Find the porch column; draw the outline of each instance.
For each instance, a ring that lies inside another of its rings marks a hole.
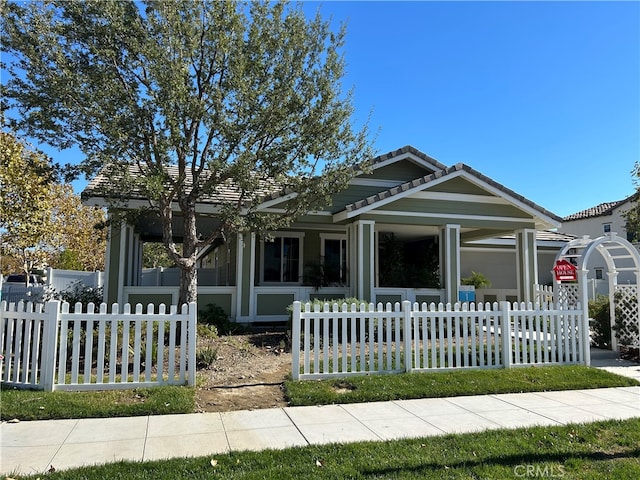
[[[139,285],[141,271],[142,251],[139,235],[135,234],[133,227],[122,222],[116,221],[110,225],[107,237],[104,289],[104,301],[108,304],[116,303],[123,305],[127,300],[124,296],[124,287]]]
[[[237,313],[237,321],[250,321],[255,309],[253,304],[254,300],[255,268],[255,249],[256,237],[254,233],[239,233],[237,240],[236,284],[237,292],[236,299],[237,305],[236,309]]]
[[[458,293],[460,281],[460,225],[448,224],[440,227],[440,238],[439,238],[441,266],[442,284],[445,290],[445,303],[453,303],[458,302]]]
[[[523,229],[515,232],[516,243],[517,283],[519,301],[524,302],[533,302],[535,297],[534,287],[538,280],[537,256],[536,229]]]
[[[347,230],[349,251],[349,274],[351,294],[359,299],[365,300],[370,302],[374,301],[375,265],[374,230],[375,222],[367,220],[359,220],[348,226]]]

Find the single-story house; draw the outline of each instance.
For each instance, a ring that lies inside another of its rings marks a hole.
[[[383,303],[407,300],[421,302],[456,302],[460,297],[461,279],[477,271],[492,281],[492,289],[477,291],[477,300],[503,300],[534,301],[534,284],[551,284],[554,257],[569,237],[550,231],[559,227],[562,219],[463,163],[449,167],[410,146],[373,158],[369,172],[356,175],[346,190],[333,195],[331,207],[299,217],[290,227],[264,238],[251,234],[240,234],[199,254],[198,304],[201,309],[211,302],[221,306],[237,321],[254,323],[286,320],[286,308],[296,299],[357,297],[364,300]],[[135,224],[124,224],[110,231],[106,255],[105,292],[108,303],[175,303],[178,295],[178,276],[170,270],[143,270],[142,265],[143,244],[161,239],[160,222],[150,216],[139,217]],[[205,229],[215,221],[215,198],[207,198],[199,204],[200,227]],[[96,178],[83,193],[84,204],[108,207],[107,201],[95,186],[105,179]],[[288,196],[265,197],[264,210],[275,212]],[[138,198],[131,206],[144,203]]]

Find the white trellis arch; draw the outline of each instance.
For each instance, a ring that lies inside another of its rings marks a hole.
[[[592,239],[588,236],[570,241],[556,256],[556,263],[560,260],[565,259],[577,267],[578,283],[567,284],[557,281],[554,290],[554,300],[574,304],[580,303],[583,307],[585,312],[585,318],[588,318],[588,290],[587,279],[589,260],[595,250],[602,256],[606,265],[608,274],[611,326],[615,325],[616,313],[615,297],[617,292],[619,297],[619,307],[623,310],[627,325],[631,327],[630,323],[636,322],[635,333],[625,340],[625,344],[636,346],[640,345],[640,309],[637,304],[640,291],[640,255],[637,249],[625,239],[619,237],[614,233],[610,233],[596,239]],[[618,285],[618,274],[625,271],[634,273],[634,282],[627,285]],[[612,330],[612,349],[618,350],[618,340],[616,332]]]

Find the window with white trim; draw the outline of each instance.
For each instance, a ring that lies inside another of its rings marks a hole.
[[[261,278],[263,283],[301,283],[302,275],[302,271],[303,233],[284,233],[280,234],[276,234],[272,240],[263,240],[261,243],[261,256],[262,260],[261,269]]]
[[[611,223],[606,223],[604,224],[603,225],[603,232],[606,233],[610,233],[611,231]]]
[[[321,243],[321,253],[323,269],[325,280],[328,284],[332,284],[347,285],[347,252],[346,235],[342,234],[324,234],[320,233]]]

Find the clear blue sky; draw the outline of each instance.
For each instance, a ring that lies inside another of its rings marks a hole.
[[[623,199],[635,191],[630,173],[636,160],[640,162],[640,2],[373,2],[307,1],[303,7],[312,15],[319,6],[324,17],[332,17],[336,28],[341,20],[347,22],[346,60],[349,69],[342,85],[347,89],[353,87],[357,121],[360,125],[372,111],[370,126],[377,135],[374,145],[380,155],[409,144],[447,165],[466,164],[562,217],[601,203]],[[57,161],[68,161],[74,154],[48,151]]]
[[[448,166],[462,162],[562,217],[604,202],[622,199],[636,191],[630,173],[635,162],[640,160],[640,2],[304,2],[310,12],[319,6],[323,15],[347,22],[346,58],[349,70],[343,86],[354,88],[357,121],[364,121],[372,109],[371,128],[380,128],[375,145],[380,154],[410,144]]]

